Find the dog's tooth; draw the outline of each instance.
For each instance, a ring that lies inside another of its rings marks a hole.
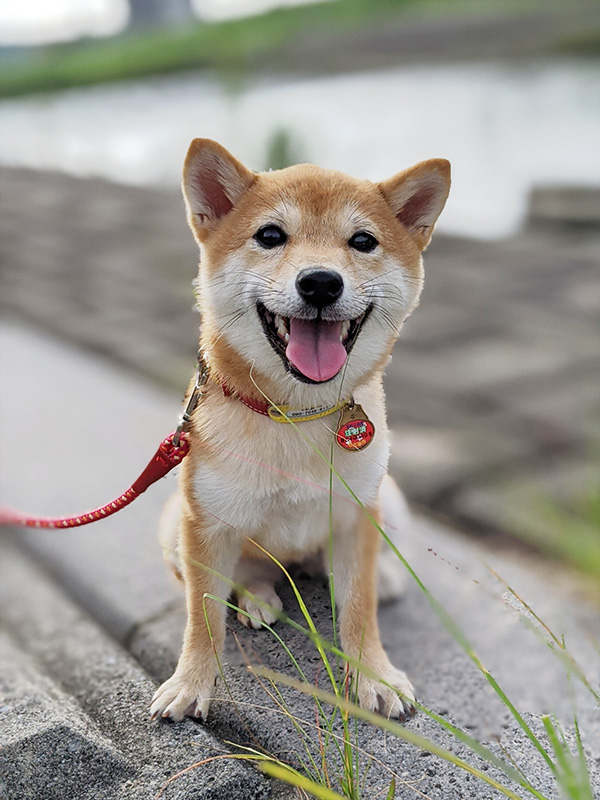
[[[284,340],[287,333],[287,328],[286,324],[284,320],[281,316],[277,314],[274,319],[274,325],[276,329],[279,336]]]
[[[343,343],[347,337],[349,332],[350,326],[350,320],[346,320],[342,322],[340,329],[340,339]]]
[[[284,339],[286,343],[289,343],[290,337],[290,336],[289,332],[286,331],[284,335]]]

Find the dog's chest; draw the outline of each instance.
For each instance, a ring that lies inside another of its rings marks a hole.
[[[347,453],[332,444],[337,415],[320,420],[304,423],[295,427],[263,418],[249,418],[246,408],[232,407],[227,424],[214,431],[210,458],[199,458],[194,479],[195,494],[202,507],[214,520],[234,528],[244,535],[264,536],[275,526],[286,539],[302,538],[301,549],[306,550],[310,539],[320,541],[327,528],[331,504],[339,515],[345,515],[346,507],[356,505],[347,486],[366,504],[374,502],[387,460],[387,437],[382,429],[367,453]],[[334,470],[330,469],[329,462],[332,457]]]

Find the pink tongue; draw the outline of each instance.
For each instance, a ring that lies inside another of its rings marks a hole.
[[[347,354],[344,346],[340,340],[341,323],[315,320],[303,320],[291,318],[289,322],[290,328],[290,338],[286,350],[286,356],[292,365],[301,373],[312,380],[320,382],[328,380],[337,374],[345,362]]]

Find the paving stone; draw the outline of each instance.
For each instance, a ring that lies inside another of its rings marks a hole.
[[[164,437],[175,428],[182,403],[176,393],[165,395],[145,381],[115,370],[102,360],[74,350],[66,360],[62,348],[51,340],[6,323],[0,327],[0,404],[3,410],[0,422],[0,495],[5,503],[47,516],[76,514],[104,504],[126,490],[141,472]],[[174,589],[167,571],[155,568],[160,562],[160,549],[156,538],[157,522],[164,502],[177,485],[173,473],[117,515],[90,526],[68,531],[21,531],[24,543],[59,577],[64,587],[118,639],[124,641],[134,625],[160,612],[174,600]],[[23,429],[27,430],[27,443],[24,448]]]
[[[136,320],[152,319],[158,309],[170,318],[174,329],[178,329],[177,344],[170,353],[176,357],[188,351],[192,360],[197,347],[198,318],[193,309],[191,282],[197,271],[197,249],[187,228],[182,199],[178,193],[114,186],[102,181],[82,182],[56,174],[48,174],[41,193],[33,191],[37,173],[6,169],[3,173],[2,212],[2,234],[8,250],[2,253],[0,303],[68,339],[78,339],[91,348],[111,355],[145,374],[151,374],[169,385],[181,379],[178,371],[162,370],[160,360],[148,358],[147,349],[152,347],[152,336],[141,335],[139,324],[131,319],[132,308]],[[138,342],[133,353],[123,356],[123,342]],[[73,188],[84,185],[91,189],[83,197]],[[63,313],[56,313],[55,302],[60,306],[66,299],[68,304]],[[27,264],[29,278],[23,274],[24,260]],[[39,285],[32,277],[32,272],[40,278]],[[114,349],[117,340],[122,347]]]
[[[597,377],[600,372],[600,360],[591,358],[583,362],[574,364],[560,376],[549,376],[545,381],[533,380],[522,382],[517,393],[511,386],[498,387],[496,399],[512,418],[523,420],[530,428],[530,435],[535,437],[542,444],[561,446],[568,457],[577,454],[588,457],[591,462],[600,436],[600,400]]]
[[[7,638],[0,640],[2,660],[13,666],[3,681],[2,716],[8,723],[0,733],[7,748],[1,774],[13,798],[92,800],[151,800],[169,778],[198,761],[231,753],[211,732],[189,720],[181,725],[155,725],[148,720],[148,707],[155,685],[133,659],[62,593],[58,586],[4,536],[0,541],[3,577],[0,587],[0,618],[20,647],[16,649]],[[269,796],[270,784],[256,770],[240,761],[222,758],[208,762],[176,782],[167,795],[178,800],[260,800]],[[34,658],[40,670],[31,667]]]
[[[8,635],[0,630],[0,663],[2,707],[0,717],[0,787],[6,800],[63,800],[68,797],[95,800],[115,798],[119,785],[133,778],[135,770],[125,757],[85,714],[73,698],[61,690],[35,666],[33,659],[21,650]]]
[[[508,419],[503,426],[490,414],[485,419],[471,418],[468,425],[441,425],[437,427],[400,424],[391,429],[391,453],[390,470],[408,496],[426,507],[439,509],[447,494],[468,483],[474,477],[480,480],[482,475],[496,472],[505,465],[526,462],[534,457],[535,453],[528,440],[509,428]]]
[[[584,455],[578,459],[554,461],[548,460],[533,476],[526,472],[511,477],[494,485],[484,482],[473,481],[471,485],[460,490],[454,495],[451,502],[457,515],[472,525],[518,533],[524,536],[531,530],[531,523],[535,522],[538,529],[540,516],[554,507],[569,508],[580,502],[584,495],[600,485],[600,468],[596,462]]]
[[[595,187],[565,186],[563,187],[540,187],[533,190],[530,199],[530,220],[535,223],[540,221],[582,224],[600,224],[600,189]]]
[[[534,376],[539,377],[557,372],[569,366],[573,359],[572,353],[558,350],[550,346],[542,348],[526,341],[518,341],[508,337],[484,339],[455,347],[442,348],[434,354],[429,352],[426,357],[411,353],[406,348],[396,352],[394,364],[403,374],[414,376],[425,391],[443,391],[466,396],[474,392],[481,393],[485,390],[493,396],[494,390],[498,385]]]

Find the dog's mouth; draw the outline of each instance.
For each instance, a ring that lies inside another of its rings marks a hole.
[[[341,370],[367,318],[372,310],[372,305],[356,319],[335,321],[324,320],[319,317],[311,320],[282,316],[268,310],[263,304],[258,302],[257,309],[265,334],[272,347],[280,356],[289,372],[299,380],[309,383],[322,383],[333,379]]]

